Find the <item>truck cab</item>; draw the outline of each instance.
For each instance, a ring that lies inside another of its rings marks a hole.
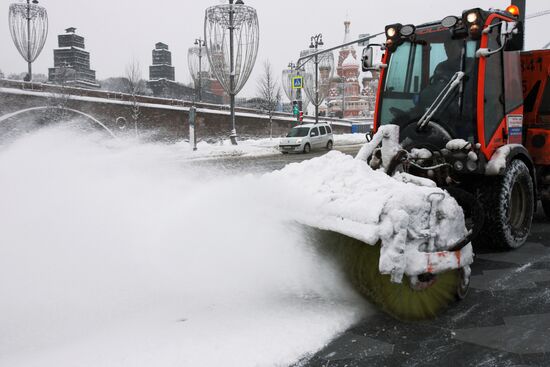
[[[520,51],[506,44],[514,35],[514,31],[519,33],[517,19],[511,13],[497,10],[486,11],[479,9],[464,11],[461,17],[450,16],[441,21],[418,26],[395,24],[386,27],[386,51],[382,60],[381,80],[375,115],[374,129],[387,124],[400,125],[402,141],[409,145],[406,139],[413,141],[415,145],[435,149],[443,149],[449,140],[461,139],[479,147],[484,157],[489,160],[496,150],[503,145],[511,143],[522,143],[523,101]]]
[[[520,5],[512,5],[505,10],[473,8],[465,11],[459,16],[449,16],[440,21],[417,25],[396,23],[385,27],[386,42],[381,45],[370,45],[363,51],[363,71],[376,69],[380,74],[373,128],[373,134],[386,125],[398,125],[400,150],[386,166],[388,175],[401,171],[433,180],[438,186],[446,188],[459,202],[472,223],[472,239],[479,238],[495,247],[516,248],[524,244],[528,236],[534,211],[540,198],[546,213],[550,216],[550,83],[550,50],[523,52],[523,26],[525,1],[514,1]],[[381,47],[384,52],[381,64],[373,64],[373,50],[375,46]],[[373,153],[369,162],[374,169],[382,165],[380,150]]]

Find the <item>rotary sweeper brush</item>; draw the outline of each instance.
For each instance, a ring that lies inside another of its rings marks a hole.
[[[473,256],[472,245],[513,250],[525,244],[539,199],[546,213],[550,217],[550,63],[550,50],[523,51],[525,0],[518,0],[505,10],[475,8],[442,20],[417,26],[398,24],[388,25],[385,30],[386,43],[368,45],[363,52],[363,70],[379,76],[373,131],[367,137],[369,141],[355,158],[356,170],[362,170],[373,181],[347,182],[341,187],[333,187],[334,183],[321,182],[326,197],[330,197],[318,214],[302,219],[302,223],[319,229],[316,236],[323,249],[339,259],[352,282],[361,293],[392,315],[400,319],[411,320],[433,316],[452,302],[466,295]],[[383,50],[382,63],[373,64],[375,46]],[[304,62],[329,50],[306,55],[299,61]],[[353,189],[366,194],[361,198]]]
[[[285,167],[282,171],[270,174],[270,178],[281,175],[285,180],[289,177],[301,183],[291,191],[285,199],[292,204],[291,219],[306,226],[306,237],[327,258],[335,260],[359,292],[396,318],[407,320],[414,320],[435,316],[451,302],[465,296],[468,286],[473,253],[463,211],[454,198],[429,180],[398,172],[391,176],[380,170],[373,170],[366,161],[359,156],[355,159],[342,153],[335,151],[321,157]],[[382,141],[384,154],[393,154],[400,147],[396,143],[398,130],[389,126],[380,130],[373,141],[365,145],[362,152],[373,151],[378,147],[377,142]]]

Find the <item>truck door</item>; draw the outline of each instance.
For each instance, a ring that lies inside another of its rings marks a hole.
[[[479,87],[478,104],[484,107],[479,109],[478,121],[480,121],[480,126],[478,126],[478,133],[480,142],[486,149],[486,155],[491,156],[495,149],[505,144],[505,141],[502,129],[505,116],[504,101],[503,57],[503,52],[498,52],[490,56],[482,58],[480,62],[480,75],[484,76],[484,80],[483,88]],[[486,46],[482,45],[490,50],[496,50],[501,47],[500,40],[500,27],[494,26],[488,36],[488,41]],[[494,24],[501,22],[500,18],[497,18],[491,23]]]

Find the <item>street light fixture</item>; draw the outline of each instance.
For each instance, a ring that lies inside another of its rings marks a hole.
[[[306,93],[311,101],[315,106],[315,120],[317,124],[319,121],[319,107],[323,100],[325,99],[329,89],[330,79],[334,70],[334,57],[332,53],[325,54],[321,56],[318,55],[319,48],[324,45],[322,34],[318,34],[311,37],[310,49],[310,53],[316,54],[313,57],[313,64],[310,60],[306,65]],[[320,90],[320,71],[323,71],[323,75],[321,75],[323,90]],[[312,74],[314,74],[314,85],[311,80]],[[313,68],[316,70],[311,70]]]
[[[10,5],[9,10],[9,23],[11,35],[14,43],[19,52],[28,64],[28,73],[24,81],[32,81],[32,64],[40,54],[44,46],[47,37],[48,29],[48,20],[46,8],[38,5],[38,0],[26,0],[26,3],[15,3]]]
[[[206,9],[205,16],[205,40],[207,53],[213,74],[230,97],[232,130],[230,136],[232,144],[237,145],[237,137],[235,123],[235,97],[245,84],[249,78],[256,60],[259,43],[259,27],[257,14],[255,9],[244,4],[243,0],[229,0],[229,4],[218,5]]]
[[[205,43],[203,39],[197,38],[194,43],[195,47],[191,47],[188,52],[188,62],[189,70],[193,79],[195,84],[196,94],[198,97],[198,101],[202,103],[202,81],[203,75],[209,73],[209,68],[207,67],[203,68],[202,60]]]

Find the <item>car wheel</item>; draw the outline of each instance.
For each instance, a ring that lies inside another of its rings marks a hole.
[[[333,149],[333,143],[330,139],[327,144],[326,149],[330,151],[331,150]]]
[[[310,153],[311,149],[311,147],[309,143],[306,143],[303,150],[303,153],[307,154]]]

